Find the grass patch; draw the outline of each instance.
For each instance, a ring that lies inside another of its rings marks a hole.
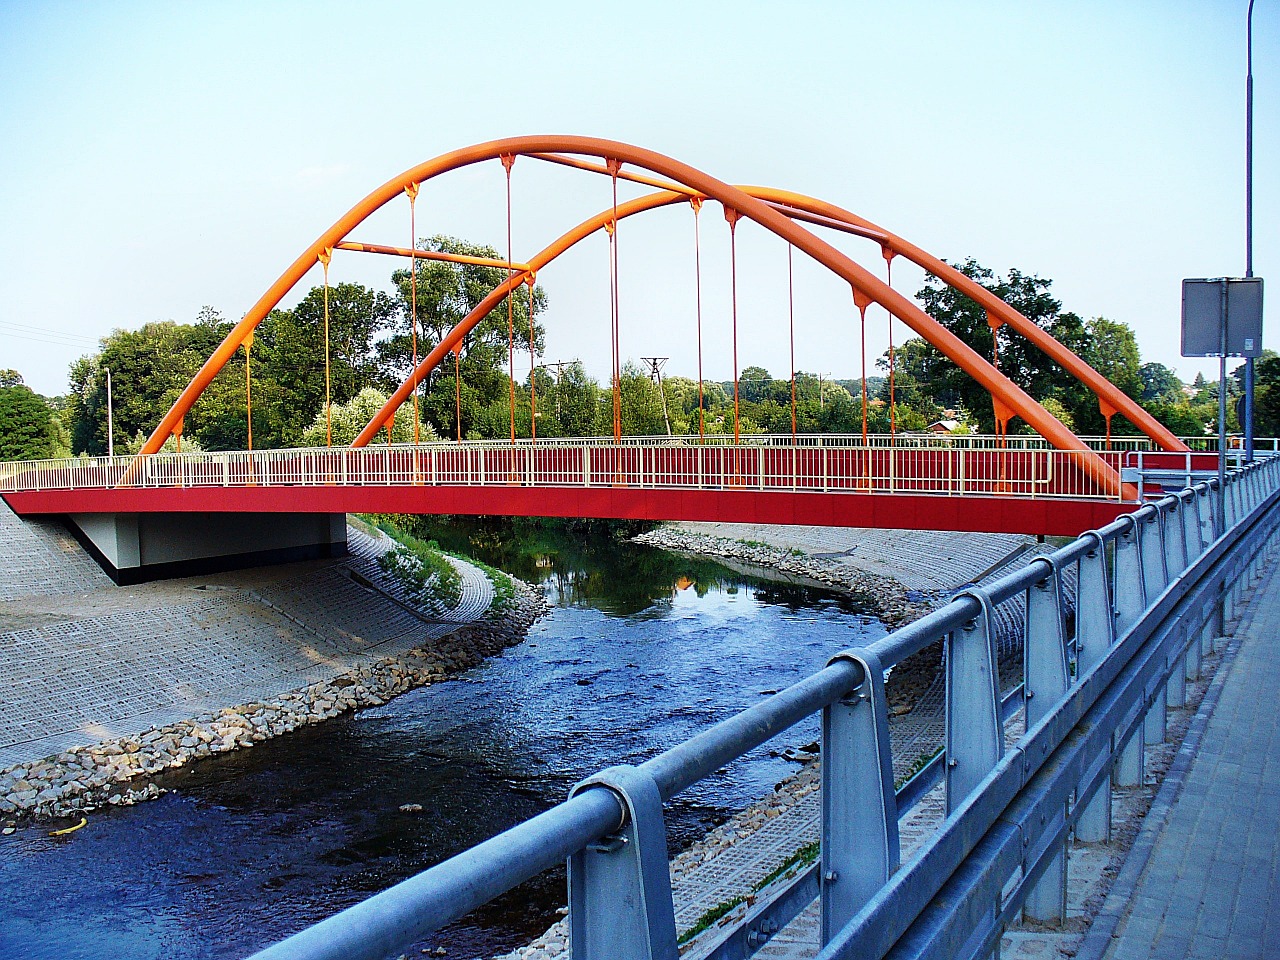
[[[479,560],[454,554],[449,554],[473,565],[479,569],[487,576],[494,590],[494,598],[489,609],[489,616],[497,616],[513,611],[517,605],[515,588],[514,583],[510,575]]]
[[[714,906],[702,914],[698,919],[695,924],[678,937],[678,945],[684,945],[703,932],[711,927],[736,907],[744,902],[746,898],[742,896],[737,896]]]
[[[815,861],[820,853],[820,841],[813,841],[796,851],[765,877],[756,883],[752,889],[753,893],[759,892],[771,884],[796,865],[807,865]]]
[[[937,757],[943,752],[944,746],[940,746],[931,752],[922,752],[919,754],[906,774],[895,783],[895,789],[899,788],[909,781],[923,770]]]
[[[684,945],[714,925],[735,908],[766,888],[792,869],[798,865],[806,866],[816,860],[820,853],[820,841],[813,841],[793,853],[766,876],[753,885],[749,895],[733,897],[716,905],[704,912],[692,926],[678,937],[678,945]]]
[[[458,571],[434,541],[422,541],[390,524],[376,523],[377,527],[395,540],[398,546],[379,557],[379,566],[399,581],[413,600],[428,606],[437,604],[449,609],[455,609],[462,599],[462,578]]]

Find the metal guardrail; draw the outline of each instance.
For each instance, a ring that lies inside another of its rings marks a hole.
[[[814,899],[821,899],[822,959],[987,956],[1018,911],[1038,920],[1064,919],[1068,834],[1097,841],[1109,833],[1111,782],[1141,783],[1144,742],[1163,740],[1166,705],[1183,701],[1186,677],[1198,673],[1200,655],[1276,546],[1280,515],[1280,460],[1272,458],[1233,472],[1222,490],[1212,480],[1150,504],[983,588],[970,588],[944,607],[866,647],[837,654],[823,670],[638,766],[613,766],[576,786],[568,801],[255,955],[256,960],[379,960],[560,862],[568,861],[570,943],[574,960],[675,960],[678,954],[663,822],[663,802],[816,711],[822,713],[821,850],[818,862],[763,892],[742,921],[720,934],[709,955],[720,960],[748,957]],[[940,639],[944,644],[947,691],[944,751],[899,790],[894,789],[883,672]],[[1025,595],[1023,684],[1010,697],[1000,695],[992,624],[995,606]],[[897,822],[939,781],[945,784],[947,818],[907,864],[901,864]],[[1070,630],[1063,615],[1062,582],[1075,566],[1078,609]],[[1025,706],[1025,732],[1007,750],[1005,721],[1011,707]]]

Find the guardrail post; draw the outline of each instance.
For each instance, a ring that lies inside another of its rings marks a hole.
[[[889,879],[899,866],[900,850],[888,716],[882,665],[874,655],[857,650],[842,652],[830,661],[849,660],[861,666],[864,678],[858,688],[823,710],[821,789],[822,815],[821,871],[821,941],[824,945],[854,916]]]
[[[1045,564],[1047,576],[1028,589],[1024,641],[1024,667],[1026,724],[1028,731],[1042,720],[1067,693],[1070,682],[1066,652],[1066,635],[1062,614],[1060,571],[1050,558],[1045,557],[1033,562]],[[1025,900],[1023,913],[1032,920],[1060,925],[1066,918],[1067,846],[1065,840]],[[1059,814],[1065,819],[1065,808]],[[1056,823],[1045,828],[1056,829]]]
[[[1166,566],[1169,581],[1176,579],[1188,566],[1188,553],[1184,538],[1184,526],[1183,522],[1184,504],[1180,497],[1176,497],[1169,503],[1164,525]]]
[[[1185,646],[1185,641],[1189,634],[1185,627],[1180,627],[1178,631],[1179,635],[1179,646],[1183,651],[1175,656],[1175,663],[1166,686],[1166,702],[1168,707],[1181,707],[1186,705],[1186,672],[1187,668]]]
[[[995,766],[1003,756],[1004,742],[1000,713],[996,649],[991,628],[991,602],[982,588],[972,588],[961,593],[978,601],[980,608],[975,618],[950,634],[946,643],[946,810],[949,815]]]
[[[1128,529],[1123,529],[1116,538],[1114,548],[1115,613],[1117,633],[1123,634],[1140,618],[1146,606],[1140,542],[1138,538],[1138,522],[1132,515],[1128,515]]]
[[[1181,511],[1183,540],[1188,567],[1197,560],[1203,551],[1203,546],[1200,542],[1197,498],[1193,490],[1188,489],[1182,492],[1181,496],[1183,501]]]
[[[1207,484],[1207,491],[1210,501],[1210,511],[1212,518],[1212,534],[1210,541],[1214,541],[1225,532],[1225,525],[1222,500],[1218,494],[1218,483],[1216,478],[1211,478]]]
[[[1141,544],[1138,535],[1139,521],[1130,514],[1128,528],[1121,530],[1114,542],[1114,571],[1116,626],[1117,633],[1122,634],[1129,630],[1145,610],[1146,603],[1142,573]],[[1145,742],[1142,722],[1138,723],[1123,748],[1116,770],[1115,781],[1120,786],[1139,786],[1143,783]]]
[[[1200,527],[1200,540],[1202,547],[1202,551],[1212,544],[1216,538],[1214,523],[1214,508],[1212,490],[1207,484],[1197,489],[1196,499],[1197,515]]]
[[[1106,569],[1105,546],[1100,535],[1091,530],[1081,536],[1095,540],[1095,546],[1081,558],[1079,565],[1076,612],[1077,661],[1076,668],[1077,679],[1083,677],[1105,658],[1116,639],[1115,625]],[[1083,842],[1106,842],[1110,839],[1111,819],[1111,778],[1108,774],[1078,817],[1075,831],[1077,839]]]
[[[1203,624],[1198,623],[1189,630],[1190,641],[1187,645],[1184,657],[1184,675],[1186,680],[1195,681],[1200,675],[1204,638]]]
[[[571,797],[587,789],[608,789],[618,797],[625,812],[625,824],[615,833],[601,839],[569,858],[568,866],[570,950],[573,960],[677,960],[678,952],[661,797],[654,779],[633,766],[622,765],[609,768],[573,787]]]
[[[1147,517],[1140,521],[1141,550],[1144,590],[1149,605],[1168,585],[1168,573],[1165,567],[1165,557],[1163,543],[1164,511],[1157,505]],[[1144,737],[1148,744],[1164,742],[1165,736],[1168,695],[1167,686],[1162,686],[1147,714],[1144,729]]]
[[[1139,521],[1139,535],[1141,542],[1141,557],[1142,575],[1145,597],[1144,609],[1158,597],[1168,585],[1170,575],[1165,563],[1164,532],[1164,511],[1157,507],[1152,508],[1150,513]]]
[[[1188,553],[1183,535],[1184,529],[1183,514],[1187,511],[1181,496],[1176,496],[1168,505],[1169,509],[1164,527],[1165,537],[1166,567],[1170,581],[1176,579],[1188,566]],[[1170,678],[1168,701],[1171,706],[1182,707],[1186,702],[1186,688],[1185,684],[1189,667],[1186,644],[1183,644],[1183,651],[1178,657],[1178,661]]]

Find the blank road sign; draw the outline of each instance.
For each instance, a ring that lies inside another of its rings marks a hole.
[[[1219,278],[1215,279],[1184,279],[1182,290],[1182,357],[1212,357],[1223,356],[1260,357],[1262,350],[1262,324],[1263,280],[1259,278]],[[1222,324],[1226,324],[1226,351],[1222,350]],[[1225,316],[1223,298],[1224,286],[1226,291]]]

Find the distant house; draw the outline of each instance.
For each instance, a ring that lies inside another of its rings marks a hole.
[[[959,421],[952,419],[943,419],[930,423],[927,429],[931,432],[939,434],[950,434],[955,432],[959,429],[960,425]]]

